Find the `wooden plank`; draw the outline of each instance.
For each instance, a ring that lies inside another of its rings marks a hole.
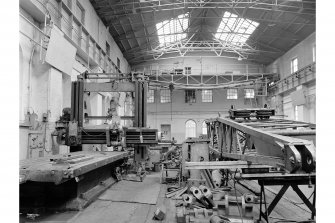
[[[246,161],[213,161],[209,162],[186,162],[185,164],[185,168],[188,169],[227,169],[246,168],[268,168],[271,166],[256,164],[249,163]]]

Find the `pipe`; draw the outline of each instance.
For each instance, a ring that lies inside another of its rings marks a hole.
[[[36,45],[37,44],[33,45],[32,51],[30,56],[28,74],[28,98],[27,102],[28,100],[28,106],[26,107],[30,108],[31,107],[30,104],[31,93],[32,89],[31,84],[31,71],[32,59],[35,51]]]
[[[213,197],[213,195],[210,189],[204,185],[200,185],[199,188],[202,192],[206,198],[212,199]]]
[[[57,142],[58,132],[55,130],[52,134],[51,132],[52,144],[52,155],[60,154],[59,153],[59,144]]]
[[[195,198],[193,195],[185,194],[183,194],[182,197],[185,203],[190,204],[194,203],[196,199]]]
[[[32,22],[27,18],[20,13],[18,14],[23,18],[29,23],[36,29],[41,33],[47,37],[50,38],[50,36],[46,34],[38,27]]]
[[[214,182],[216,187],[219,187],[221,185],[223,176],[221,174],[219,170],[213,170],[212,172],[212,176],[213,182]]]
[[[200,190],[198,190],[200,189],[194,186],[193,185],[190,189],[190,191],[197,199],[202,200],[202,199],[204,196]]]

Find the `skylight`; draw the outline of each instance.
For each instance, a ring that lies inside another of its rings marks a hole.
[[[256,22],[248,19],[238,18],[238,16],[232,13],[226,11],[215,35],[215,38],[225,41],[229,42],[235,45],[243,45],[254,31],[257,27],[260,24]]]
[[[185,38],[187,34],[185,32],[189,25],[189,15],[187,12],[186,14],[182,14],[177,17],[177,18],[164,21],[156,24],[157,31],[159,42],[161,46],[166,44],[173,43]]]

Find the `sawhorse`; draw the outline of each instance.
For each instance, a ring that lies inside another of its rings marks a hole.
[[[259,221],[260,223],[263,217],[267,223],[269,222],[268,220],[269,216],[276,206],[289,187],[291,187],[302,200],[307,207],[309,208],[312,213],[311,215],[311,219],[314,219],[316,212],[315,206],[316,190],[316,186],[314,186],[314,191],[313,200],[312,204],[309,200],[300,189],[297,185],[315,185],[315,174],[297,174],[299,175],[291,174],[286,175],[278,176],[271,176],[260,178],[259,177],[258,182],[261,188],[260,199],[260,206]],[[279,186],[283,186],[278,193],[269,205],[268,208],[266,201],[265,186]],[[265,209],[263,213],[263,198],[264,199],[264,203]]]

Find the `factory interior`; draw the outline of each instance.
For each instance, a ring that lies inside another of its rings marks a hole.
[[[4,105],[17,104],[17,112],[6,109],[13,118],[5,128],[19,120],[19,128],[14,124],[12,140],[6,138],[10,130],[2,129],[7,148],[17,152],[4,157],[3,176],[15,179],[1,182],[12,191],[2,190],[4,195],[15,207],[8,218],[0,222],[45,223],[225,223],[287,222],[298,223],[317,222],[332,222],[332,158],[335,153],[331,150],[334,95],[330,91],[335,80],[327,79],[332,74],[323,64],[332,65],[332,29],[319,25],[319,16],[326,19],[321,22],[332,28],[332,7],[314,0],[21,0],[13,2],[13,11],[5,12],[15,16],[14,31],[13,46],[19,41],[19,55],[14,55],[15,88],[4,79],[2,84],[6,87],[3,94],[9,96]],[[316,171],[316,143],[322,149],[318,153],[318,171]],[[2,75],[13,73],[10,64],[3,64],[10,70]],[[7,210],[9,203],[4,202],[2,210]],[[10,45],[3,41],[4,49],[10,49]],[[319,7],[329,9],[321,14]],[[7,95],[16,90],[14,97]],[[315,49],[318,40],[318,55]]]

